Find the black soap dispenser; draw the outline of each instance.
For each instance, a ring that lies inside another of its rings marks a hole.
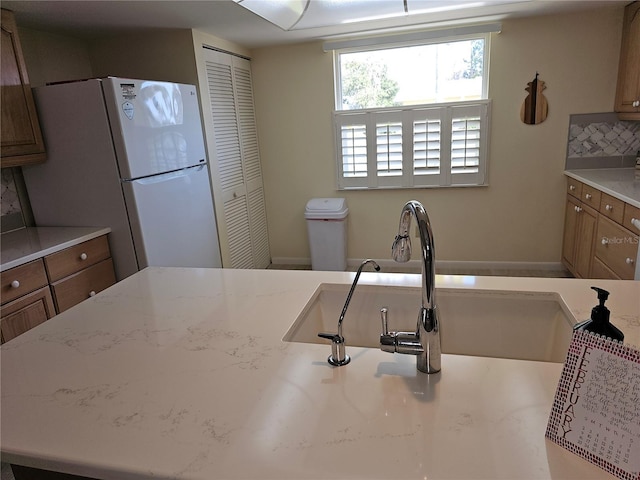
[[[573,330],[583,330],[595,333],[623,343],[624,337],[624,333],[609,322],[610,313],[609,309],[604,304],[608,298],[609,292],[600,288],[591,286],[591,288],[596,291],[598,295],[599,305],[594,306],[591,313],[591,318],[575,325]]]

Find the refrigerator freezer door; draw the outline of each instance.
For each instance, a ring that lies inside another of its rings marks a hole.
[[[195,267],[222,267],[207,165],[202,165],[175,172],[163,174],[136,180],[123,182],[123,188],[130,217],[131,227],[140,268],[148,266]]]
[[[126,179],[133,179],[179,169],[206,162],[198,98],[195,86],[191,85],[110,77],[102,80],[103,89],[111,125],[121,178]]]

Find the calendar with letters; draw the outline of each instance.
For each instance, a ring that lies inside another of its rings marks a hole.
[[[546,432],[547,438],[615,476],[624,480],[640,480],[640,351],[630,346],[584,331],[575,331],[573,336],[556,393]]]

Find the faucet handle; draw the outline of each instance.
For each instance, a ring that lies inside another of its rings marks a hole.
[[[386,335],[389,333],[388,330],[388,308],[386,307],[382,307],[380,311],[382,324],[382,335]]]
[[[395,332],[389,333],[388,328],[388,307],[382,307],[380,311],[382,324],[382,332],[380,336],[380,347],[382,351],[393,353],[396,351],[396,336]]]

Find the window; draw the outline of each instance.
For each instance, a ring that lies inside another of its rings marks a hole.
[[[488,34],[476,34],[472,36],[436,40],[425,44],[380,48],[372,47],[335,51],[336,89],[336,109],[334,116],[339,188],[404,188],[442,186],[486,185],[486,164],[490,102],[487,97]]]

